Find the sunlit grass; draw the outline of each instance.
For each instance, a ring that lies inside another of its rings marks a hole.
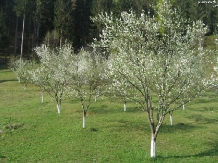
[[[127,112],[123,112],[123,101],[116,98],[107,98],[99,99],[93,104],[88,112],[87,119],[87,126],[84,130],[82,127],[82,110],[80,102],[75,99],[68,99],[63,102],[62,107],[61,114],[58,115],[55,102],[47,95],[45,95],[45,102],[41,104],[41,92],[35,85],[28,85],[26,90],[23,89],[23,85],[18,82],[12,72],[6,69],[0,71],[0,162],[6,163],[17,162],[30,162],[53,163],[57,162],[72,163],[88,163],[99,162],[114,163],[121,162],[125,163],[158,162],[176,163],[199,162],[205,163],[217,162],[218,158],[218,118],[217,99],[211,90],[187,105],[185,110],[178,110],[173,113],[173,126],[169,126],[169,116],[167,116],[163,125],[157,138],[157,159],[149,159],[150,151],[150,129],[147,120],[146,113],[139,109],[136,104],[127,102]]]

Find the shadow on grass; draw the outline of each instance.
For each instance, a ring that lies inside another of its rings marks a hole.
[[[213,124],[217,123],[218,119],[213,118],[209,118],[205,117],[201,114],[193,114],[187,117],[187,118],[195,120],[196,123],[203,124]]]
[[[98,106],[91,106],[90,108],[90,112],[94,112],[96,114],[111,114],[120,112],[121,111],[117,108],[112,108],[110,107],[109,109],[109,106],[104,104],[98,104]]]
[[[109,124],[108,122],[108,125],[106,125],[107,130],[109,130],[111,132],[121,132],[125,131],[129,132],[138,131],[145,133],[145,134],[150,133],[150,127],[149,125],[145,125],[145,122],[144,121],[140,121],[130,120],[118,119],[120,120],[111,120]]]
[[[150,129],[151,130],[149,125],[146,125],[146,119],[145,119],[142,121],[137,121],[129,119],[129,120],[124,119],[120,119],[118,120],[111,120],[108,124],[107,126],[108,130],[117,132],[126,131],[131,131],[129,132],[135,131],[139,131],[145,133],[145,134],[150,133]],[[192,125],[193,124],[186,124],[180,123],[172,126],[163,124],[160,128],[160,131],[158,132],[165,134],[170,134],[168,135],[178,132],[190,132],[194,130],[199,129],[200,127]]]
[[[105,105],[107,104],[97,104],[97,106],[93,106],[93,104],[90,108],[90,112],[91,111],[97,114],[107,114],[122,113],[141,113],[139,112],[143,113],[143,110],[137,107],[131,106],[127,107],[126,112],[124,112],[124,109],[121,105],[117,106],[119,105],[115,105],[113,108],[113,106],[109,104]]]
[[[154,159],[157,160],[161,159],[163,161],[166,159],[171,158],[169,159],[174,158],[176,159],[181,158],[193,158],[193,157],[197,158],[201,157],[214,156],[218,156],[218,140],[217,140],[212,144],[211,145],[211,149],[207,150],[204,151],[197,154],[195,154],[191,155],[193,154],[181,156],[165,156],[167,157],[163,156],[156,156],[158,157]]]
[[[208,107],[204,107],[197,110],[198,111],[203,112],[212,112],[212,114],[214,110],[215,112],[217,109],[217,107],[209,106]],[[195,112],[196,112],[196,110],[189,110]]]
[[[206,96],[209,98],[204,99],[206,98],[202,99],[204,98],[195,99],[197,100],[195,102],[199,104],[202,103],[204,104],[207,103],[215,102],[217,100],[214,98]]]
[[[163,133],[168,133],[172,134],[170,133],[180,132],[182,131],[189,132],[199,128],[201,127],[197,126],[196,126],[190,123],[177,123],[179,124],[169,125],[163,124],[160,128],[160,132]]]
[[[164,161],[164,162],[168,160],[166,159],[180,159],[181,157],[181,159],[185,158],[183,159],[190,158],[194,158],[198,159],[196,158],[207,157],[214,157],[212,156],[217,157],[218,155],[218,138],[213,138],[213,139],[206,141],[204,141],[207,146],[210,146],[210,149],[208,149],[196,154],[191,154],[191,153],[188,155],[181,155],[175,156],[177,155],[169,156],[170,155],[166,156],[156,156],[158,157],[153,160],[155,161]],[[215,131],[216,134],[218,134],[218,131]],[[213,158],[211,158],[211,161],[213,161]]]
[[[0,80],[0,83],[9,82],[14,81],[18,81],[15,79],[11,79],[9,80]]]

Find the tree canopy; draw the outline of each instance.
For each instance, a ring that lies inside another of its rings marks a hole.
[[[190,21],[181,17],[181,14],[171,6],[167,0],[163,0],[157,4],[155,11],[155,17],[142,13],[139,17],[134,11],[126,12],[122,12],[119,18],[114,17],[113,14],[100,14],[92,19],[94,22],[101,23],[103,27],[99,42],[96,38],[94,45],[98,47],[105,47],[110,54],[109,59],[111,63],[111,67],[109,71],[114,77],[113,85],[117,85],[119,93],[123,88],[123,83],[128,83],[134,90],[135,94],[126,94],[130,100],[136,101],[147,114],[148,120],[150,125],[152,138],[151,139],[151,157],[155,157],[155,144],[158,133],[166,115],[180,108],[183,104],[188,102],[197,96],[201,91],[205,89],[210,81],[212,76],[208,75],[209,71],[210,60],[208,60],[209,53],[203,49],[202,43],[204,35],[207,33],[208,29],[202,21]],[[156,101],[155,97],[159,98]]]

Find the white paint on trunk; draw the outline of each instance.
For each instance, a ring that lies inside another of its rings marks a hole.
[[[60,114],[61,107],[60,104],[57,104],[58,115],[59,114]]]
[[[97,101],[97,97],[95,95],[95,100],[94,98],[95,102]]]
[[[183,109],[184,110],[185,110],[185,106],[184,101],[182,101]]]
[[[151,158],[155,158],[155,156],[156,144],[154,136],[152,135],[151,139],[151,143],[150,156]]]
[[[124,103],[124,113],[126,110],[126,103]]]
[[[170,114],[170,125],[172,126],[173,125],[173,121],[172,114]]]
[[[86,117],[84,111],[83,112],[83,128],[85,128],[86,124]]]

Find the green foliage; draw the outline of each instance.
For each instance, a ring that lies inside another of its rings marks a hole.
[[[90,37],[91,23],[92,23],[90,20],[91,12],[92,0],[77,0],[75,4],[77,6],[75,9],[74,13],[74,17],[75,21],[74,20],[75,35],[74,35],[75,37],[73,41],[74,45],[77,49],[80,49],[80,47],[85,47],[88,43],[92,41],[92,38]]]
[[[29,0],[15,0],[15,3],[14,10],[16,13],[16,14],[18,17],[22,15],[26,12]]]
[[[43,41],[43,45],[44,44],[52,49],[55,49],[56,47],[60,47],[60,37],[61,39],[60,33],[56,30],[52,30],[51,32],[49,31],[47,32]]]
[[[73,14],[75,2],[71,0],[56,0],[54,4],[54,27],[57,31],[61,37],[61,39],[60,41],[68,39],[68,40],[72,40],[72,36],[74,33],[73,34],[72,30],[74,27],[73,20],[74,22]]]
[[[0,12],[0,48],[4,48],[8,46],[7,43],[8,43],[8,39],[7,36],[8,30],[6,26],[5,14],[1,11]]]
[[[46,34],[46,33],[54,29],[54,0],[37,0],[36,3],[36,9],[35,13],[36,19],[35,21],[39,23],[40,27],[44,27],[42,28],[40,28],[40,32],[41,40]]]
[[[210,29],[209,34],[213,34],[215,31],[216,24],[215,23],[218,19],[217,14],[218,12],[216,4],[212,3],[198,3],[201,2],[208,2],[206,1],[186,0],[180,1],[181,0],[176,0],[174,7],[175,7],[182,11],[181,12],[182,16],[191,20],[191,21],[202,20],[209,28]],[[215,1],[211,1],[209,2],[213,2]]]
[[[204,42],[205,49],[215,50],[216,49],[216,45],[215,41],[216,37],[215,35],[209,35],[211,36],[206,36]]]

